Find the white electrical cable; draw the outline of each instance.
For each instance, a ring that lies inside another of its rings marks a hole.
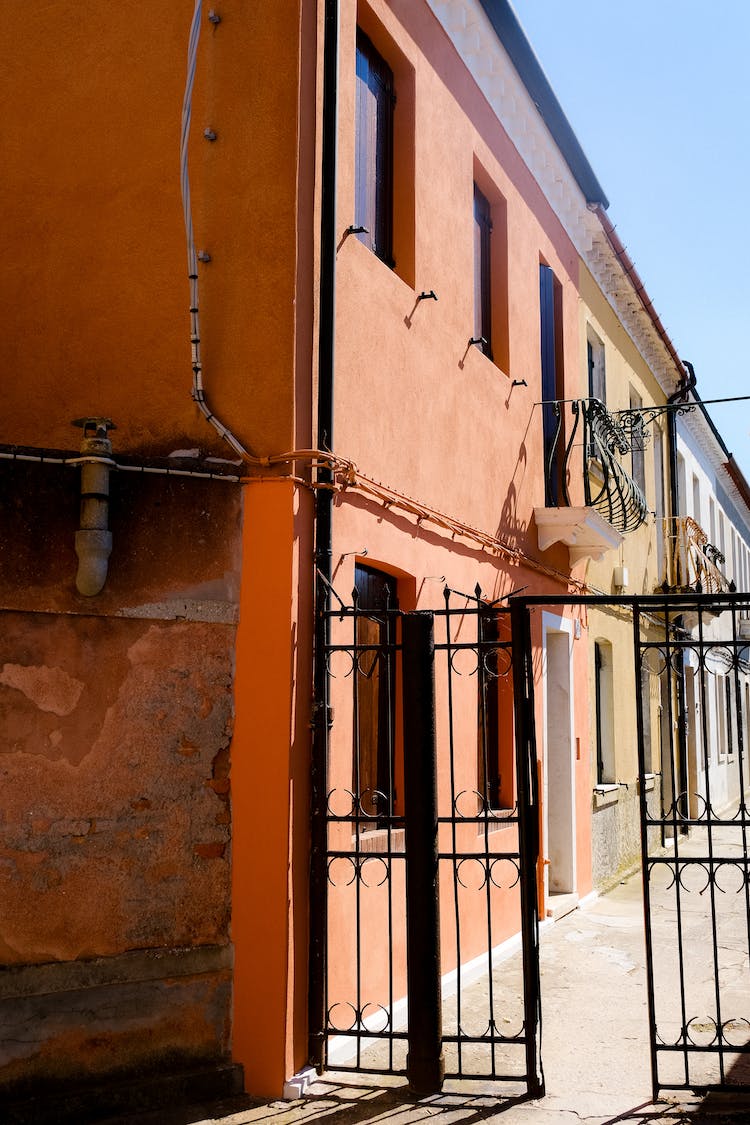
[[[206,400],[203,384],[200,342],[197,257],[195,251],[188,165],[188,150],[191,120],[192,97],[197,61],[197,53],[201,26],[202,0],[196,0],[188,45],[186,87],[183,100],[180,149],[181,189],[187,245],[188,273],[190,293],[191,343],[193,377],[192,386],[192,397],[203,414],[225,441],[245,460],[251,462],[256,460],[234,435],[211,411]]]

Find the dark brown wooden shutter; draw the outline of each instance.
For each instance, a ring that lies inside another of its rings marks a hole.
[[[393,266],[392,249],[393,174],[393,121],[394,89],[392,72],[366,36],[358,30],[357,39],[355,128],[356,132],[355,175],[355,225],[365,227],[368,233],[357,236],[386,263]]]
[[[491,253],[490,248],[491,220],[490,204],[475,184],[474,189],[474,318],[473,339],[482,341],[479,345],[484,354],[492,359],[491,340]]]

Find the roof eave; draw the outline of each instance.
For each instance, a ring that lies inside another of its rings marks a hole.
[[[609,201],[588,160],[516,15],[508,0],[480,0],[482,7],[557,145],[587,202],[608,209]]]

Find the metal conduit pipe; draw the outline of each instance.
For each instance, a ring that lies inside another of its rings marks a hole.
[[[108,527],[109,507],[109,476],[116,463],[111,457],[112,447],[107,432],[115,426],[108,418],[88,418],[73,422],[83,428],[80,463],[81,469],[81,489],[80,528],[75,535],[75,548],[79,561],[76,582],[77,592],[89,597],[99,594],[105,585],[108,571],[108,562],[112,549],[112,535]]]
[[[679,649],[676,654],[677,738],[676,784],[682,816],[687,816],[688,760],[688,720],[683,649]],[[670,485],[670,503],[672,520],[677,520],[680,505],[677,439],[677,410],[668,410],[667,415],[667,426]],[[666,400],[670,407],[688,399],[689,393],[696,388],[697,378],[692,363],[681,360],[687,373],[678,387]],[[674,621],[675,626],[683,628],[683,616],[678,614]],[[682,825],[680,833],[687,834],[687,825]]]

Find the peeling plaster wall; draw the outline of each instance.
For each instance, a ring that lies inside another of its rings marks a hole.
[[[76,507],[77,474],[69,469],[2,466],[0,516],[5,532],[0,553],[0,1026],[0,1100],[78,1085],[88,1079],[176,1071],[229,1061],[231,1017],[230,873],[231,837],[229,782],[241,503],[238,487],[200,482],[118,477],[113,481],[114,541],[110,578],[101,599],[85,599],[76,592],[71,513]],[[22,582],[26,561],[35,581]]]

